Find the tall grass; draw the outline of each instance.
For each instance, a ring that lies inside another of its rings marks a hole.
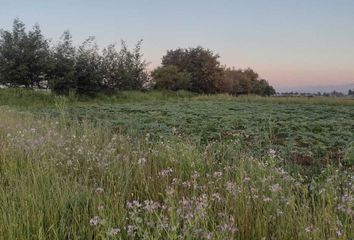
[[[72,95],[59,97],[54,95],[49,91],[36,91],[18,88],[20,89],[0,89],[0,106],[5,105],[18,107],[22,109],[35,109],[47,107],[54,107],[57,99],[66,99],[67,105],[98,104],[113,104],[137,102],[151,102],[174,101],[182,101],[186,100],[193,101],[226,101],[247,102],[251,103],[256,102],[275,104],[296,104],[337,105],[341,105],[354,106],[354,98],[346,97],[271,97],[264,97],[252,95],[238,96],[238,97],[227,94],[219,94],[211,95],[197,94],[186,91],[166,91],[150,90],[145,92],[139,91],[123,91],[116,94],[109,95],[99,94],[94,98],[90,97]]]
[[[246,155],[233,143],[221,143],[200,148],[189,142],[182,142],[176,139],[151,140],[148,134],[141,140],[113,133],[104,126],[93,126],[87,122],[68,122],[63,114],[62,120],[36,118],[27,113],[18,113],[5,108],[0,108],[0,235],[2,239],[350,239],[354,239],[353,216],[353,174],[344,170],[339,171],[328,166],[317,179],[304,179],[300,176],[290,176],[284,168],[278,166],[271,152],[266,160],[254,159]]]
[[[61,101],[65,100],[66,105],[91,104],[114,104],[119,103],[142,102],[151,102],[181,100],[192,98],[195,94],[185,91],[179,91],[175,92],[171,91],[157,91],[153,90],[145,92],[139,91],[125,91],[110,95],[99,94],[94,97],[72,95],[66,96],[57,96],[48,91],[38,91],[18,88],[16,89],[0,89],[0,106],[3,105],[18,107],[22,109],[36,109],[46,107],[55,107],[58,100]]]

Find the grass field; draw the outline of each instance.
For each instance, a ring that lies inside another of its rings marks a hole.
[[[54,97],[47,93],[0,90],[0,186],[0,238],[7,239],[354,239],[354,184],[353,164],[354,158],[354,101],[349,99],[303,98],[272,98],[217,96],[197,96],[186,92],[174,93],[165,92],[127,93],[109,97],[102,96],[96,99],[77,99],[73,97]]]

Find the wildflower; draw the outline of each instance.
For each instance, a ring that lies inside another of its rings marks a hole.
[[[273,149],[269,149],[268,154],[269,152],[269,156],[273,158],[276,157],[276,151]]]
[[[172,132],[173,134],[177,134],[178,132],[177,133],[177,128],[176,127],[172,127]]]
[[[236,185],[232,182],[227,182],[226,185],[226,190],[232,194],[235,195],[237,194],[237,189]]]
[[[165,169],[160,171],[158,174],[159,176],[164,177],[169,176],[173,173],[173,169],[171,168],[167,169]]]
[[[222,200],[222,199],[219,193],[213,193],[212,196],[212,200],[219,202]]]
[[[279,184],[273,184],[270,188],[271,191],[274,192],[278,192],[282,190],[282,189]]]
[[[306,233],[309,233],[313,231],[314,229],[313,225],[309,225],[309,226],[305,228]]]
[[[157,209],[160,208],[160,204],[157,202],[155,202],[151,200],[145,200],[144,203],[144,209],[149,212],[153,212]]]
[[[132,201],[134,202],[128,202],[127,204],[127,208],[131,209],[136,208],[141,208],[142,206],[142,204],[137,200]]]
[[[218,229],[223,232],[228,232],[232,234],[233,234],[239,231],[239,230],[235,225],[235,221],[233,217],[230,217],[228,223],[222,224],[218,226]]]
[[[187,188],[190,189],[192,185],[193,184],[189,181],[184,181],[183,183],[182,181],[182,186]]]
[[[113,228],[109,231],[108,235],[113,236],[115,236],[120,233],[121,230],[118,228]]]
[[[208,204],[208,198],[206,194],[202,194],[201,196],[196,199],[196,210],[199,212],[207,208]]]
[[[279,209],[277,209],[277,216],[279,216],[283,215],[283,211],[282,211]]]
[[[92,218],[91,218],[89,223],[90,223],[91,226],[98,226],[99,222],[100,224],[101,219],[97,216],[96,216]]]
[[[135,235],[135,231],[136,227],[132,225],[129,225],[126,227],[127,233],[129,236],[134,236]]]
[[[143,157],[144,158],[139,158],[138,160],[138,164],[141,165],[145,164],[147,161],[147,159]]]
[[[95,192],[98,194],[103,194],[104,193],[104,189],[101,187],[97,187],[99,188],[96,188]]]
[[[199,177],[200,177],[200,174],[196,171],[195,170],[192,176],[192,179],[195,180]]]
[[[264,203],[265,202],[269,202],[273,200],[272,199],[268,197],[267,197],[263,198]]]

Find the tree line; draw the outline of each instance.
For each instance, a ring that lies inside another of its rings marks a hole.
[[[30,30],[26,31],[25,24],[18,19],[14,19],[12,31],[0,30],[0,85],[8,87],[17,87],[45,89],[49,89],[57,94],[73,94],[94,95],[98,93],[113,93],[124,90],[140,90],[148,88],[175,90],[186,90],[194,92],[211,94],[224,92],[236,95],[245,94],[274,95],[275,90],[266,80],[259,78],[258,74],[250,68],[242,70],[222,66],[219,61],[219,56],[212,51],[201,47],[170,50],[163,56],[161,66],[149,73],[147,69],[148,63],[144,60],[141,48],[142,41],[138,42],[133,49],[129,49],[124,41],[121,41],[120,49],[114,44],[109,45],[101,51],[91,36],[78,46],[74,46],[70,32],[65,31],[58,42],[54,44],[44,37],[38,24]]]

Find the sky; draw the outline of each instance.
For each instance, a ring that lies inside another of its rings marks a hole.
[[[29,28],[38,22],[45,36],[56,42],[65,30],[71,30],[75,44],[79,44],[89,36],[95,36],[99,46],[103,47],[111,43],[119,43],[122,38],[132,48],[138,40],[143,39],[142,49],[151,69],[159,65],[162,57],[168,49],[202,46],[212,50],[220,55],[220,62],[224,65],[237,68],[252,68],[263,78],[267,79],[277,90],[297,89],[306,86],[318,86],[354,84],[354,0],[196,0],[127,0],[123,1],[103,0],[0,0],[0,28],[9,30],[15,17],[19,17]]]

